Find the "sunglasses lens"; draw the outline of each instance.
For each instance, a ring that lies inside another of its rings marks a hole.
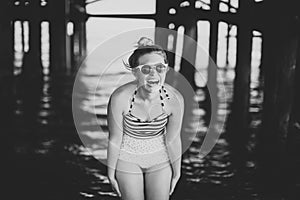
[[[156,69],[158,73],[163,73],[165,71],[166,67],[166,66],[162,64],[158,64],[157,66],[156,64]]]
[[[160,64],[155,65],[155,68],[158,73],[163,73],[165,72],[167,67],[163,64],[162,63]],[[145,74],[149,74],[151,71],[152,67],[149,65],[145,65],[140,68],[142,73]]]
[[[141,68],[141,72],[144,74],[149,74],[151,69],[151,66],[147,65],[145,65]]]

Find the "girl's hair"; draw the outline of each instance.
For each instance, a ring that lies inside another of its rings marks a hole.
[[[152,40],[146,37],[142,37],[137,43],[137,47],[131,55],[128,60],[128,67],[133,68],[139,65],[138,60],[140,57],[146,54],[151,53],[156,53],[162,56],[163,57],[166,64],[168,63],[166,52],[164,50],[161,46],[154,44]]]

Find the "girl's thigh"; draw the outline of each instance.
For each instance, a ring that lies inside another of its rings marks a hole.
[[[170,164],[168,164],[161,167],[155,167],[158,169],[153,170],[149,170],[149,172],[145,173],[145,183],[146,199],[149,200],[167,200],[169,199],[170,185],[172,174],[172,170]]]
[[[138,165],[126,161],[120,160],[118,160],[116,172],[116,177],[121,194],[121,199],[124,200],[144,200],[144,184],[143,175],[142,171]]]

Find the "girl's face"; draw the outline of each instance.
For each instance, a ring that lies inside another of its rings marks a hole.
[[[164,84],[167,70],[168,70],[168,67],[164,68],[166,66],[164,60],[163,56],[160,55],[156,53],[147,53],[149,54],[145,54],[138,59],[139,67],[135,69],[134,70],[133,72],[138,82],[138,87],[142,87],[146,89],[147,91],[151,92],[156,91]],[[149,64],[148,69],[148,70],[142,69],[143,65],[144,66]],[[151,66],[150,70],[149,72],[149,66]]]

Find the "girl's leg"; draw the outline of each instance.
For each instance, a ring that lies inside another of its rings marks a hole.
[[[152,167],[146,171],[149,171],[145,173],[145,183],[146,199],[149,200],[169,200],[170,184],[172,175],[172,171],[171,167],[169,163],[164,163],[164,164]]]
[[[121,194],[121,199],[124,200],[144,200],[144,191],[143,174],[141,168],[136,164],[121,160],[118,160],[116,173],[116,177],[119,187]]]

